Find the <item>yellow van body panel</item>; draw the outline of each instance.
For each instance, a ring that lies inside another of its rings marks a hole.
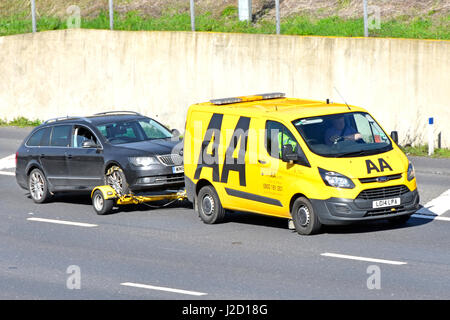
[[[186,179],[196,185],[201,181],[212,184],[216,191],[224,208],[239,211],[246,211],[279,217],[290,218],[292,202],[299,194],[309,199],[324,200],[336,198],[354,200],[363,190],[404,185],[411,191],[416,191],[416,178],[408,182],[407,175],[409,161],[397,145],[391,140],[393,150],[376,155],[341,158],[324,157],[312,152],[296,129],[292,122],[301,118],[352,112],[368,112],[363,108],[319,101],[289,98],[262,100],[255,100],[248,98],[239,103],[216,105],[210,102],[192,105],[188,111],[184,144],[184,163]],[[284,125],[295,137],[309,162],[310,166],[288,163],[273,157],[269,154],[265,145],[265,127],[268,120],[276,121]],[[319,173],[319,168],[340,173],[351,179],[355,186],[352,190],[327,186]],[[239,159],[239,151],[245,148],[245,169],[243,173],[236,164],[226,168],[225,161],[230,146],[233,153],[228,156]],[[401,178],[384,182],[371,182],[363,183],[360,179],[399,174]],[[368,162],[378,166],[380,159],[389,165],[390,169],[384,172],[373,170],[368,173]],[[242,136],[233,137],[237,127],[248,125],[248,132],[246,148],[241,147],[246,142]],[[207,129],[215,122],[220,123],[220,130],[205,143]],[[199,165],[203,161],[211,163],[215,158],[218,162],[217,166]],[[209,155],[214,155],[214,159],[208,159]]]

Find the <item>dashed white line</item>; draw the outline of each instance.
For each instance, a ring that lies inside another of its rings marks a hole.
[[[0,175],[15,176],[15,172],[0,171]]]
[[[403,265],[407,264],[406,262],[394,261],[390,260],[378,259],[363,257],[347,255],[331,253],[323,253],[322,256],[338,258],[356,260],[363,261],[367,262],[380,263],[395,265]]]
[[[199,296],[203,296],[208,294],[206,293],[198,292],[171,288],[148,285],[136,283],[125,282],[120,284],[123,286],[135,287],[138,288],[152,290],[163,291],[182,294],[188,295]]]
[[[94,227],[98,227],[98,225],[94,224],[83,223],[67,221],[59,220],[48,219],[38,218],[27,218],[28,222],[29,221],[43,222],[56,224],[69,225],[83,227],[87,227],[89,228]]]

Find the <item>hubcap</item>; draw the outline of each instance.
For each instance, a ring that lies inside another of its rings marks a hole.
[[[214,212],[214,200],[211,195],[207,195],[203,198],[202,203],[202,209],[205,214],[209,216],[210,215]]]
[[[43,177],[37,172],[35,172],[31,175],[30,180],[30,192],[33,199],[37,200],[41,200],[44,194],[44,189],[45,183]]]
[[[94,206],[97,211],[101,211],[103,208],[104,201],[102,196],[100,194],[96,194],[94,198]]]
[[[305,227],[309,224],[310,220],[310,214],[309,209],[305,206],[301,206],[298,210],[297,212],[299,223],[302,227]]]

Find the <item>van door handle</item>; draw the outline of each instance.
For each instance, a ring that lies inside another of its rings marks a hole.
[[[267,161],[262,160],[258,160],[259,163],[262,164],[267,164]]]

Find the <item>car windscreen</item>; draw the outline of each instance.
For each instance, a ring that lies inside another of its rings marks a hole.
[[[351,157],[376,154],[392,150],[392,145],[387,135],[372,117],[368,113],[358,112],[350,112],[348,113],[334,114],[298,119],[292,122],[312,152],[325,157]]]
[[[116,121],[109,123],[105,123],[97,126],[97,128],[104,137],[112,144],[120,144],[137,142],[150,140],[171,138],[172,136],[171,132],[159,123],[151,119],[138,119],[140,120],[124,121]]]

